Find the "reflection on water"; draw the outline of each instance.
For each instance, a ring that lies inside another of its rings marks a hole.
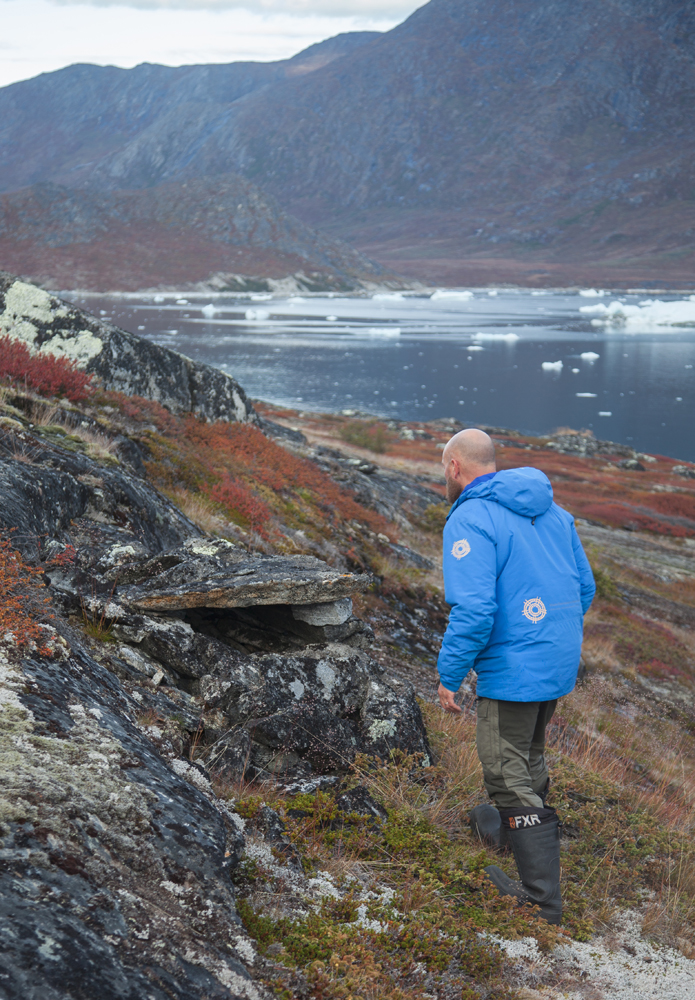
[[[543,433],[561,426],[592,429],[598,437],[629,443],[639,449],[695,461],[695,321],[695,303],[683,296],[663,296],[663,307],[637,295],[602,296],[566,292],[484,291],[437,292],[433,297],[399,293],[360,298],[180,295],[176,296],[92,296],[75,299],[81,306],[127,329],[234,374],[250,395],[295,408],[326,411],[352,409],[403,419],[421,420],[452,416],[462,420]]]

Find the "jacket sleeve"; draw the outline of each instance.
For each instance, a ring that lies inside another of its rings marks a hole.
[[[596,588],[592,570],[575,527],[573,520],[571,526],[573,551],[580,578],[580,596],[583,614],[586,614],[595,596]]]
[[[488,642],[497,609],[496,594],[496,572],[497,558],[495,541],[490,532],[481,526],[454,516],[450,518],[444,530],[443,547],[443,565],[446,601],[451,605],[449,621],[443,640],[437,666],[442,685],[450,691],[457,691],[466,675],[473,666],[478,655]]]

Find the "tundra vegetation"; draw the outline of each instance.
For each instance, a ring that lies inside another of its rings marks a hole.
[[[401,1000],[429,995],[449,998],[514,997],[521,982],[540,991],[577,986],[571,967],[511,960],[503,942],[534,939],[542,957],[560,954],[562,944],[608,934],[626,908],[639,914],[643,936],[695,959],[695,744],[695,469],[661,456],[643,456],[569,429],[538,439],[491,427],[501,468],[532,464],[550,475],[558,501],[574,513],[597,576],[598,594],[586,621],[585,677],[561,704],[549,730],[550,802],[563,819],[563,927],[550,927],[512,900],[498,898],[481,873],[486,864],[497,863],[514,876],[512,859],[493,855],[467,830],[466,811],[484,795],[474,740],[474,700],[470,684],[464,688],[462,716],[444,716],[434,702],[436,650],[446,617],[438,565],[439,536],[445,512],[438,465],[443,444],[458,425],[448,421],[414,424],[300,414],[256,403],[262,425],[212,423],[84,382],[76,398],[70,382],[52,382],[53,361],[27,354],[27,377],[22,376],[19,353],[3,376],[0,434],[21,432],[114,469],[122,460],[114,441],[134,441],[144,458],[143,475],[201,530],[255,553],[314,554],[336,569],[372,573],[370,589],[354,599],[355,611],[375,632],[372,654],[389,677],[408,679],[418,693],[432,756],[396,751],[376,757],[359,752],[334,781],[294,782],[215,768],[215,746],[194,731],[178,741],[179,750],[245,831],[246,847],[232,873],[238,911],[259,958],[248,967],[260,990],[283,997]],[[0,542],[0,634],[13,636],[18,653],[44,656],[60,670],[41,574],[79,554],[20,551],[9,531]],[[109,665],[110,619],[86,595],[82,615],[72,616],[94,658]],[[187,728],[154,706],[143,708],[137,727],[160,749],[164,733]],[[21,446],[13,458],[31,467],[32,448]]]

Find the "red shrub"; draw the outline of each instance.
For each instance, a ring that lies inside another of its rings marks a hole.
[[[40,626],[40,618],[52,617],[47,612],[48,598],[43,596],[46,592],[40,578],[42,571],[26,565],[19,552],[13,548],[9,539],[0,535],[0,636],[4,637],[11,636],[16,646],[22,648],[34,644],[42,655],[51,655],[51,651],[46,645],[46,633]]]
[[[232,515],[236,513],[247,523],[251,530],[255,531],[263,537],[267,537],[267,526],[272,513],[267,505],[248,489],[243,483],[236,482],[227,474],[222,481],[212,487],[204,486],[203,491],[213,499],[227,509]]]
[[[31,389],[44,396],[64,396],[72,402],[80,402],[88,396],[92,389],[92,376],[78,369],[76,363],[65,358],[39,352],[32,354],[24,342],[3,334],[0,338],[0,380]]]

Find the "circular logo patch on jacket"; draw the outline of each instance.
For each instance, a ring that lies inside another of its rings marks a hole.
[[[470,545],[466,539],[462,539],[455,542],[452,548],[452,554],[458,561],[471,552]]]
[[[546,616],[547,612],[545,605],[540,598],[535,598],[524,601],[523,615],[533,622],[539,622]]]

